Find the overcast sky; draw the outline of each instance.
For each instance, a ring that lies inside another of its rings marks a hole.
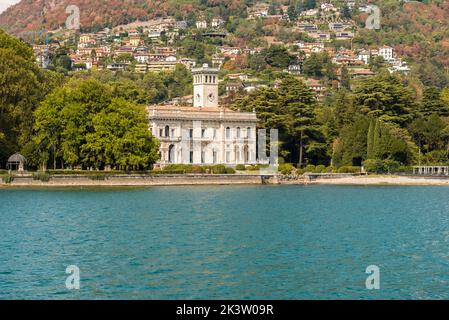
[[[11,5],[19,2],[21,0],[0,0],[0,13],[2,12]]]

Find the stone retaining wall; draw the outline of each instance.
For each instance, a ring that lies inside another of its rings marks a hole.
[[[115,175],[105,177],[105,180],[95,180],[88,176],[78,175],[58,175],[52,176],[48,182],[33,180],[33,177],[29,175],[15,176],[11,184],[5,184],[0,180],[0,186],[54,186],[58,187],[75,186],[156,186],[179,185],[223,185],[268,184],[277,184],[277,176],[248,175],[234,174],[224,175],[188,174],[185,175],[157,175],[153,176],[143,175]]]

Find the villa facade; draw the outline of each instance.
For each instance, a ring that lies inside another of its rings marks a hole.
[[[255,112],[238,112],[220,106],[218,100],[218,69],[212,68],[207,65],[192,70],[194,86],[193,106],[176,106],[156,105],[148,107],[150,126],[153,135],[160,140],[160,159],[157,165],[164,166],[171,164],[186,164],[207,165],[222,164],[230,166],[241,164],[248,165],[257,163],[257,136],[256,127],[258,120]]]

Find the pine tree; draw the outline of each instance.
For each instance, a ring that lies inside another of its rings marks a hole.
[[[293,4],[288,7],[288,14],[290,21],[295,21],[297,20],[298,16],[295,5],[294,6]]]
[[[350,78],[349,72],[347,67],[345,66],[344,65],[341,69],[341,87],[346,89],[349,90],[351,89]]]

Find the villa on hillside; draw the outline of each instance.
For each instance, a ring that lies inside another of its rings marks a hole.
[[[193,106],[154,105],[147,108],[149,116],[150,128],[153,135],[160,140],[160,162],[155,165],[161,167],[171,164],[224,164],[230,166],[241,164],[248,165],[257,163],[256,149],[256,125],[258,120],[255,112],[242,112],[234,111],[219,105],[218,86],[218,69],[210,67],[206,64],[201,67],[192,70],[194,84]]]

